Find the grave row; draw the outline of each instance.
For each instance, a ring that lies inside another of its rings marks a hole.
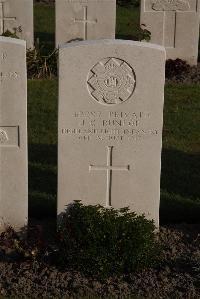
[[[156,225],[159,225],[160,178],[162,133],[165,72],[165,51],[164,47],[147,43],[117,40],[101,40],[97,41],[85,41],[70,43],[60,47],[59,54],[59,98],[58,121],[58,218],[65,210],[66,206],[74,200],[80,200],[85,204],[100,204],[106,207],[120,208],[129,206],[134,211],[154,220]],[[9,224],[16,229],[20,229],[27,224],[28,214],[28,184],[27,151],[27,103],[26,46],[24,41],[0,36],[1,77],[0,84],[1,115],[0,122],[0,158],[1,164],[0,187],[0,229]]]
[[[185,60],[192,65],[197,65],[199,33],[200,13],[199,0],[176,0],[172,1],[166,0],[141,0],[141,4],[140,23],[142,28],[149,31],[151,35],[151,42],[165,47],[167,55],[167,59],[174,59],[179,58]],[[115,39],[116,9],[116,0],[55,0],[56,10],[56,46],[74,41],[104,39]],[[33,48],[33,0],[0,0],[0,35],[4,34],[6,30],[13,32],[13,28],[21,28],[16,32],[20,38],[26,40],[28,48]]]

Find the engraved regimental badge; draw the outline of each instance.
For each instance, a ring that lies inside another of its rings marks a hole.
[[[8,137],[6,132],[4,130],[0,130],[0,144],[3,144],[7,142],[8,141]]]
[[[90,95],[99,103],[105,105],[114,105],[122,103],[129,99],[133,93],[135,89],[136,83],[136,78],[135,73],[132,67],[128,63],[123,60],[116,58],[105,58],[96,64],[90,71],[88,77],[87,84]]]

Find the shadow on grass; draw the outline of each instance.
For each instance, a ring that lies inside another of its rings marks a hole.
[[[138,36],[134,35],[129,35],[117,34],[116,37],[116,39],[127,40],[138,41],[139,37],[138,39]]]
[[[55,167],[57,166],[57,145],[55,144],[29,144],[29,161],[32,163],[38,163],[51,165]]]
[[[35,32],[35,41],[38,43],[39,40],[39,45],[40,47],[44,46],[43,53],[44,51],[44,55],[49,53],[49,52],[54,50],[55,48],[55,35],[54,33],[40,32]]]
[[[200,223],[200,197],[199,199],[200,191],[200,183],[199,185],[200,177],[199,171],[200,167],[200,155],[197,153],[187,153],[175,150],[164,150],[162,154],[162,164],[161,187],[161,195],[160,218],[161,224],[170,223],[178,223],[182,222],[191,223]]]
[[[175,150],[164,150],[162,154],[162,165],[161,184],[161,188],[168,191],[172,193],[178,194],[182,196],[192,198],[195,200],[200,194],[200,182],[199,184],[200,176],[199,170],[200,168],[200,154],[196,153],[187,153]]]
[[[184,198],[176,194],[161,191],[161,195],[160,216],[160,224],[179,223],[185,223],[192,224],[200,223],[200,200],[196,200],[196,201],[186,198]]]
[[[30,144],[29,147],[29,216],[36,218],[52,217],[56,217],[57,193],[57,145],[34,144]]]

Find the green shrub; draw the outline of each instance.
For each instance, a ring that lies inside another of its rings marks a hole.
[[[104,278],[110,275],[114,275],[127,274],[149,266],[153,265],[158,255],[158,248],[154,232],[155,228],[153,221],[149,221],[143,216],[137,216],[135,212],[130,212],[128,208],[117,210],[111,208],[107,209],[99,205],[93,206],[85,206],[79,201],[75,201],[74,204],[67,207],[60,220],[58,233],[59,263],[65,267],[83,272],[90,275],[99,275]]]
[[[22,30],[21,26],[17,27],[14,27],[12,30],[12,32],[8,30],[7,30],[0,36],[3,36],[13,38],[19,39],[18,33],[19,35],[22,31]]]
[[[166,67],[165,74],[167,79],[171,79],[171,78],[183,76],[189,72],[190,68],[190,67],[187,63],[187,62],[178,58],[174,60],[170,59],[169,58],[166,62]]]

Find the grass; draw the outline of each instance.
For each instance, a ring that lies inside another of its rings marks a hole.
[[[116,38],[120,39],[133,40],[138,40],[138,37],[140,25],[139,7],[135,7],[130,5],[131,6],[125,7],[117,7],[117,19],[116,34]]]
[[[161,181],[161,206],[160,213],[161,223],[172,222],[199,222],[200,208],[200,195],[199,154],[200,146],[198,138],[200,129],[200,125],[198,121],[198,115],[200,108],[200,85],[180,85],[174,84],[166,86],[165,93],[164,125],[163,136],[162,168]],[[29,80],[28,85],[28,118],[29,140],[29,208],[30,216],[39,218],[50,217],[55,217],[56,213],[57,179],[57,80]],[[35,36],[40,38],[40,44],[45,43],[45,51],[54,48],[54,28],[55,18],[53,6],[37,4],[35,7],[35,25],[36,31]],[[124,38],[137,38],[139,27],[139,8],[131,7],[117,7],[117,37]]]
[[[45,48],[46,52],[48,52],[54,49],[55,45],[55,10],[53,5],[47,5],[38,4],[34,5],[34,24],[35,36],[35,40],[39,41],[39,46],[45,45],[44,49]]]

